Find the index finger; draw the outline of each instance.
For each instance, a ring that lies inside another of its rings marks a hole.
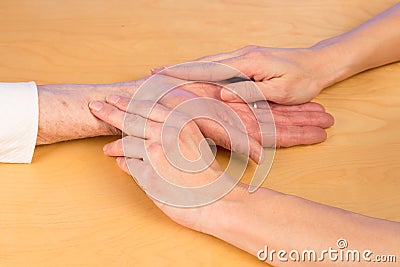
[[[158,122],[164,122],[170,111],[169,109],[162,105],[148,100],[131,100],[131,99],[115,95],[111,95],[106,98],[107,103],[111,104],[119,109],[128,113],[135,114],[148,119]]]

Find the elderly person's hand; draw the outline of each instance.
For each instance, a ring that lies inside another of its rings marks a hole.
[[[273,103],[266,103],[262,101],[257,103],[257,109],[245,103],[241,102],[226,103],[239,117],[246,128],[246,133],[250,138],[250,157],[257,162],[258,142],[265,147],[269,147],[274,143],[271,139],[273,130],[270,119],[274,120],[276,131],[275,135],[276,139],[275,147],[289,147],[299,145],[309,145],[325,141],[327,137],[325,129],[333,125],[335,119],[328,113],[327,113],[322,105],[313,102],[297,105],[289,106]],[[168,108],[173,109],[182,102],[199,97],[208,97],[221,101],[220,94],[222,88],[219,84],[214,84],[197,82],[184,85],[177,89],[170,91],[160,102]],[[214,140],[216,144],[228,149],[237,151],[237,148],[230,148],[229,136],[219,124],[207,119],[200,118],[195,120],[198,126],[204,135]],[[229,115],[224,116],[220,114],[222,120],[231,118]],[[190,115],[194,117],[197,111],[193,109]],[[235,138],[243,138],[238,131],[238,134]]]
[[[267,147],[288,147],[298,145],[306,145],[318,143],[326,140],[327,135],[324,129],[333,125],[334,121],[333,117],[325,111],[323,107],[316,103],[309,103],[292,106],[287,106],[271,103],[267,106],[265,102],[258,103],[257,110],[242,102],[238,103],[227,103],[228,105],[239,118],[245,129],[242,131],[232,120],[233,114],[225,109],[222,110],[218,104],[207,102],[205,107],[200,107],[214,113],[219,122],[223,122],[228,129],[225,128],[217,122],[206,118],[196,118],[195,121],[205,137],[210,138],[218,145],[237,152],[249,155],[255,162],[259,162],[262,152],[262,146]],[[217,85],[197,83],[191,83],[171,91],[159,101],[168,108],[173,109],[183,102],[200,97],[207,97],[218,100],[222,100],[219,97],[221,86]],[[198,114],[200,106],[192,109],[182,111],[187,115],[194,118]],[[232,139],[237,140],[249,140],[249,152],[247,147],[237,142],[231,142]]]

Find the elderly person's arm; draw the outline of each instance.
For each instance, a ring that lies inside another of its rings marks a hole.
[[[35,145],[49,144],[69,140],[99,136],[121,134],[119,130],[99,120],[90,113],[89,106],[90,102],[95,109],[95,100],[105,100],[107,95],[121,95],[129,98],[148,77],[135,81],[107,84],[91,84],[87,85],[71,84],[36,85],[32,82],[28,83],[0,83],[0,122],[5,126],[0,133],[0,162],[27,163],[31,162]],[[333,117],[324,111],[323,107],[315,103],[308,103],[303,105],[288,107],[277,105],[271,105],[272,112],[277,126],[277,146],[291,146],[303,144],[312,144],[324,141],[326,137],[325,129],[333,124]],[[260,150],[262,138],[258,130],[256,118],[248,112],[249,107],[241,103],[233,103],[232,107],[238,114],[247,128],[252,133],[254,148],[251,154],[256,162],[260,155],[254,155],[254,151]],[[199,123],[201,129],[206,136],[214,139],[218,145],[228,148],[229,138],[220,127],[202,119]],[[193,93],[180,89],[176,89],[168,96],[162,99],[163,103],[171,107],[177,105],[183,101],[197,97]],[[233,126],[233,133],[240,132]]]
[[[36,145],[53,143],[61,141],[104,135],[112,135],[120,132],[116,129],[96,119],[90,112],[88,106],[89,102],[93,100],[105,100],[106,95],[118,93],[127,96],[131,95],[141,82],[141,80],[131,82],[97,85],[75,85],[71,84],[57,85],[37,85],[33,82],[11,83],[0,83],[0,122],[2,126],[0,133],[0,162],[9,163],[31,163],[34,151]]]
[[[128,97],[133,93],[137,86],[138,82],[128,82],[124,83],[104,84],[94,84],[82,85],[70,84],[38,85],[39,107],[39,121],[36,145],[49,144],[61,141],[91,137],[106,135],[115,135],[120,133],[120,131],[95,118],[89,111],[89,103],[94,100],[105,100],[106,96],[113,93],[120,93]]]

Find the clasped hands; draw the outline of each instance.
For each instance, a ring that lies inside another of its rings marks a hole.
[[[204,118],[197,118],[184,126],[182,130],[174,126],[168,126],[177,140],[182,153],[193,160],[201,156],[200,144],[206,138],[210,138],[219,146],[240,152],[240,147],[231,147],[230,138],[248,138],[250,147],[249,157],[256,162],[260,161],[262,153],[262,145],[270,145],[267,139],[272,135],[267,132],[260,132],[264,124],[271,124],[271,121],[257,121],[257,113],[262,113],[270,108],[276,129],[276,147],[285,147],[314,144],[324,141],[327,137],[325,129],[333,125],[334,119],[320,104],[308,102],[316,93],[310,93],[304,87],[304,92],[297,88],[284,96],[278,97],[283,87],[308,86],[299,78],[313,79],[304,74],[315,76],[308,67],[298,65],[303,61],[312,64],[311,60],[305,60],[304,51],[288,50],[265,48],[264,53],[268,54],[260,58],[260,51],[251,57],[242,53],[248,53],[255,47],[246,47],[236,51],[199,59],[203,61],[219,61],[238,69],[255,80],[267,100],[272,100],[277,102],[269,102],[269,107],[263,102],[259,102],[249,90],[248,81],[232,84],[228,87],[241,92],[242,99],[227,91],[225,87],[217,84],[202,82],[186,83],[163,96],[150,113],[144,112],[145,108],[152,104],[147,101],[133,100],[134,104],[130,104],[130,98],[114,95],[108,96],[106,102],[95,101],[90,104],[91,112],[98,118],[123,131],[127,136],[103,146],[105,155],[116,157],[121,169],[135,177],[144,177],[149,188],[159,173],[181,185],[197,186],[206,184],[218,178],[223,170],[215,160],[209,168],[197,173],[191,173],[180,170],[171,165],[165,155],[161,140],[163,125],[172,110],[182,102],[200,97],[208,97],[225,103],[236,113],[246,128],[246,133],[233,129],[234,136],[229,136],[219,124]],[[207,225],[198,214],[210,214],[209,209],[216,205],[210,205],[194,209],[181,209],[166,205],[154,200],[155,204],[163,210],[170,218],[187,227],[204,232],[203,226]],[[176,67],[170,70],[163,68],[155,69],[152,73],[162,72],[167,83],[169,79],[196,80],[205,80],[209,77],[211,81],[225,80],[233,77],[219,76],[212,68],[206,69],[199,64],[199,69],[193,68],[188,74],[188,69]],[[243,185],[239,184],[225,199],[241,193],[236,191],[243,191]],[[227,115],[214,110],[220,120],[227,120]],[[188,115],[175,111],[173,116],[179,118]],[[259,106],[255,109],[245,102],[256,102]],[[275,77],[266,71],[272,71],[276,73]],[[268,86],[274,84],[270,91]],[[288,76],[282,73],[286,70]],[[315,87],[309,90],[316,91]],[[265,64],[260,64],[263,59]],[[194,114],[197,108],[193,108]]]
[[[276,129],[276,147],[285,147],[314,144],[324,141],[327,137],[324,129],[333,125],[334,119],[320,104],[309,102],[322,88],[315,87],[324,76],[318,69],[319,64],[315,62],[313,52],[300,49],[265,48],[253,46],[247,46],[232,52],[219,54],[198,59],[199,62],[207,61],[220,63],[239,70],[250,78],[254,79],[265,98],[274,102],[269,102]],[[264,113],[265,106],[258,104],[258,110],[252,109],[247,103],[261,101],[249,90],[254,90],[254,86],[249,86],[250,81],[243,81],[229,84],[229,89],[240,93],[241,98],[229,91],[224,87],[217,84],[202,82],[187,83],[171,91],[158,102],[171,110],[182,102],[199,97],[208,97],[223,101],[238,115],[245,126],[247,133],[233,131],[238,135],[229,137],[223,128],[216,123],[206,119],[196,119],[196,123],[204,136],[211,139],[218,145],[235,151],[242,152],[238,147],[231,147],[230,138],[242,138],[248,135],[250,144],[250,156],[255,162],[259,162],[262,144],[267,146],[272,143],[265,140],[271,133],[260,132],[264,125],[272,123],[263,121],[258,122],[255,115]],[[179,65],[173,68],[164,68],[152,69],[153,74],[161,71],[167,81],[171,76],[175,79],[216,82],[233,78],[222,72],[218,73],[218,66],[206,68],[200,63],[190,68],[183,65]],[[99,118],[109,123],[111,121],[103,116]],[[217,114],[222,120],[226,119],[224,114]],[[95,116],[99,117],[97,113],[93,112]]]
[[[183,81],[192,80],[170,91],[160,99],[158,104],[166,112],[189,100],[201,97],[206,97],[222,101],[234,111],[245,127],[245,132],[235,129],[234,124],[230,136],[220,124],[207,118],[196,118],[189,128],[198,128],[196,136],[192,135],[193,139],[206,137],[211,139],[218,145],[242,153],[248,153],[250,158],[259,163],[262,155],[262,146],[288,147],[298,145],[307,145],[322,142],[327,138],[325,128],[332,126],[334,122],[333,118],[320,104],[303,101],[310,100],[316,93],[311,93],[306,90],[292,89],[291,97],[282,91],[286,86],[291,89],[294,85],[305,86],[311,82],[301,85],[300,75],[311,81],[312,77],[306,77],[305,73],[312,73],[307,66],[299,66],[300,59],[312,64],[304,58],[305,51],[287,50],[268,48],[264,48],[262,56],[261,49],[250,46],[231,52],[199,59],[199,63],[189,67],[179,65],[173,68],[161,68],[152,70],[163,82],[168,83],[170,79],[179,79]],[[100,119],[123,131],[124,120],[124,114],[137,111],[127,110],[128,99],[114,95],[107,98],[107,102],[92,102],[90,106],[93,114]],[[201,64],[205,61],[225,64],[238,70],[254,80],[264,96],[256,99],[256,94],[249,91],[255,89],[248,85],[253,81],[241,81],[224,86],[217,83],[210,83],[231,79],[223,72],[219,73],[213,66],[206,68]],[[121,139],[105,146],[104,150],[107,155],[119,157],[119,162],[123,161],[121,157],[136,158],[124,151]],[[135,114],[141,118],[130,122],[138,129],[144,129],[146,120],[162,123],[165,118],[155,120],[147,114]],[[259,120],[268,109],[270,109],[276,128],[276,143],[267,139],[271,137],[271,119]],[[241,147],[231,147],[231,138],[240,140],[244,138],[249,140],[250,151],[243,151]],[[229,120],[230,116],[210,106],[206,109],[211,110],[222,121]],[[137,140],[131,144],[133,152],[143,150],[144,145]],[[269,107],[263,102],[256,102],[264,99],[272,100],[277,102],[269,102]],[[135,138],[141,138],[148,141],[146,136],[134,134]],[[258,103],[256,110],[247,102],[254,102]],[[191,114],[185,114],[195,117],[196,107],[194,107]],[[158,131],[151,129],[155,134],[151,137],[157,138]],[[240,93],[241,98],[235,95],[232,91]],[[288,72],[287,76],[283,74],[284,70]],[[315,87],[308,89],[315,92]],[[188,130],[184,126],[183,133]],[[279,98],[279,93],[285,94]],[[277,75],[272,76],[271,71]],[[263,132],[263,128],[269,129]],[[121,100],[124,105],[120,106]]]
[[[263,145],[268,147],[272,142],[265,140],[272,135],[267,132],[260,132],[264,125],[271,124],[271,121],[257,121],[257,114],[262,114],[267,108],[271,110],[276,129],[276,147],[285,147],[314,144],[324,141],[327,137],[325,129],[333,125],[334,119],[320,104],[309,102],[322,88],[317,88],[316,84],[322,84],[320,77],[325,77],[317,69],[319,65],[313,58],[319,58],[311,53],[316,52],[303,49],[266,48],[254,46],[247,46],[238,50],[197,59],[198,64],[188,67],[181,64],[172,68],[163,67],[152,69],[152,73],[165,77],[166,82],[171,78],[184,80],[217,82],[230,79],[227,73],[221,72],[217,65],[207,65],[207,69],[201,63],[214,62],[226,65],[238,70],[248,77],[253,79],[265,98],[257,98],[257,94],[251,92],[255,87],[248,85],[253,81],[243,81],[229,84],[230,91],[225,87],[218,84],[203,82],[196,82],[186,83],[171,91],[162,98],[158,103],[171,110],[184,101],[200,97],[208,97],[224,102],[238,115],[245,127],[247,132],[235,131],[236,136],[229,136],[219,124],[207,119],[200,118],[196,120],[197,126],[205,137],[211,139],[219,146],[239,152],[244,152],[238,147],[231,147],[230,138],[249,138],[250,148],[249,157],[259,163]],[[112,123],[112,117],[117,110],[110,113],[103,113],[106,111],[97,111],[92,108],[92,113],[97,117],[113,125],[121,130],[122,124],[116,125]],[[270,100],[268,108],[261,102],[255,110],[246,103],[259,101],[265,99]],[[215,114],[224,121],[229,116],[225,114]],[[113,156],[124,156],[121,145],[121,153]],[[231,91],[240,92],[241,98]]]
[[[260,248],[267,244],[284,251],[313,248],[321,250],[335,238],[343,235],[355,247],[366,247],[379,251],[391,251],[399,245],[398,240],[399,225],[394,222],[368,217],[281,193],[261,186],[255,194],[248,194],[246,185],[239,183],[220,198],[215,198],[209,205],[176,207],[150,193],[148,189],[165,192],[170,196],[182,197],[182,194],[168,194],[166,187],[157,187],[160,175],[173,184],[191,188],[189,194],[183,194],[186,199],[196,199],[200,195],[192,193],[202,186],[230,175],[230,171],[224,171],[214,159],[206,138],[212,139],[216,144],[235,151],[248,154],[256,163],[262,162],[262,146],[273,146],[270,129],[271,119],[275,124],[276,147],[284,147],[322,142],[327,138],[325,129],[333,125],[334,120],[321,105],[309,102],[325,88],[364,70],[397,61],[399,55],[393,52],[397,42],[398,31],[385,31],[381,29],[394,29],[399,17],[399,4],[347,33],[324,40],[309,48],[274,48],[254,46],[247,46],[234,51],[209,56],[196,60],[200,64],[157,68],[152,70],[153,74],[162,75],[167,83],[171,78],[190,82],[176,88],[156,102],[134,99],[129,105],[130,99],[113,95],[108,97],[105,102],[91,102],[90,109],[96,117],[123,131],[127,136],[104,146],[105,155],[115,156],[121,169],[140,179],[140,185],[164,213],[179,224],[216,237],[259,257]],[[244,128],[233,123],[229,115],[212,105],[202,107],[214,113],[214,117],[226,122],[232,134],[228,135],[220,125],[201,117],[193,117],[198,109],[198,105],[181,113],[178,108],[182,103],[198,97],[207,97],[225,105],[235,112]],[[212,161],[206,161],[207,167],[194,172],[179,168],[170,162],[166,151],[180,152],[187,160],[196,162],[200,158],[212,156]],[[359,43],[365,40],[365,36],[380,36],[383,42],[369,42],[362,50],[358,49]],[[249,141],[250,149],[245,152],[240,145],[231,144],[231,139],[242,141],[244,136]],[[230,75],[218,68],[223,65],[233,68],[239,76]],[[231,82],[228,87],[211,84],[219,81]],[[169,118],[186,124],[171,124]],[[257,102],[265,99],[269,101],[270,111],[264,102]],[[264,121],[261,113],[270,113]],[[258,86],[258,94],[254,90],[254,83]],[[170,137],[163,140],[163,132]],[[151,106],[152,112],[143,112]],[[207,196],[212,192],[202,191]],[[322,227],[309,227],[315,224]]]

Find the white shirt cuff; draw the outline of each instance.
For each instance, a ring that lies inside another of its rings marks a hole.
[[[0,134],[0,162],[15,163],[31,163],[36,143],[38,128],[38,94],[36,84],[33,82],[23,82],[21,83],[0,83],[0,123],[1,127]]]

